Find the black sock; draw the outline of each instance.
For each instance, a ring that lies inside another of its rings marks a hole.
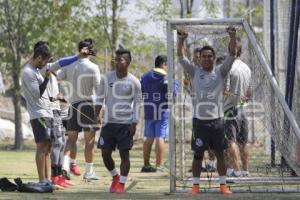
[[[58,176],[58,167],[59,166],[55,165],[51,167],[51,176],[53,177]]]
[[[58,175],[62,175],[62,166],[60,165],[58,166],[57,167],[57,171]]]

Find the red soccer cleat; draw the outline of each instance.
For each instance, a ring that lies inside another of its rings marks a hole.
[[[68,184],[62,181],[59,177],[60,176],[54,176],[56,177],[51,177],[52,184],[55,185],[61,186],[65,188],[68,188],[70,186]]]
[[[115,193],[120,194],[126,193],[125,192],[125,184],[121,183],[118,183],[115,188]]]
[[[232,194],[232,193],[228,187],[224,184],[221,184],[220,187],[220,193],[223,194]]]
[[[71,163],[71,167],[70,170],[74,175],[79,176],[81,175],[79,168],[77,165],[78,164],[73,163],[72,165]]]
[[[200,186],[198,185],[193,185],[192,189],[193,190],[189,191],[189,195],[193,196],[199,194],[200,192]]]
[[[116,188],[119,183],[119,175],[117,175],[112,178],[112,182],[110,188],[109,192],[110,191],[112,193],[114,193],[116,190]]]
[[[59,178],[63,183],[64,181],[67,185],[72,186],[74,186],[74,182],[73,184],[72,182],[67,180],[63,175],[60,175]]]

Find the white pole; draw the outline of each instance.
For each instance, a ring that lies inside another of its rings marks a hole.
[[[175,106],[175,99],[173,95],[172,95],[174,90],[173,86],[173,82],[175,77],[174,64],[174,37],[173,33],[172,24],[169,22],[167,22],[167,51],[168,73],[168,90],[170,115],[169,118],[169,148],[170,180],[170,192],[175,192],[176,188],[176,136],[175,117],[174,113],[175,114],[174,110]]]
[[[193,18],[185,19],[180,18],[176,19],[171,19],[167,21],[173,25],[226,25],[227,23],[231,25],[242,25],[244,19],[240,18],[232,18],[214,19],[205,19]]]

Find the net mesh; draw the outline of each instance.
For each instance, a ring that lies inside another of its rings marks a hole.
[[[270,191],[272,188],[280,190],[288,190],[294,188],[299,190],[299,181],[292,177],[294,173],[300,175],[300,140],[295,131],[292,127],[283,108],[278,99],[264,69],[247,38],[247,35],[242,26],[235,25],[242,40],[243,46],[243,51],[241,60],[249,66],[252,72],[251,88],[252,94],[252,99],[245,108],[249,122],[249,152],[250,156],[249,161],[249,167],[250,177],[243,177],[233,178],[235,183],[230,187],[249,189],[248,190],[255,188],[262,191]],[[188,182],[192,176],[191,171],[192,153],[190,149],[190,142],[192,131],[192,111],[190,91],[189,77],[185,76],[180,66],[175,62],[174,71],[175,69],[176,79],[181,81],[183,86],[181,95],[177,95],[176,102],[182,102],[176,106],[175,111],[176,149],[176,172],[175,176],[177,180],[176,187],[186,187],[192,185]],[[191,60],[193,49],[208,44],[214,47],[217,57],[226,55],[228,51],[228,47],[229,37],[225,30],[228,24],[218,25],[219,26],[196,25],[177,26],[175,29],[185,30],[188,34],[187,45],[188,54]],[[218,177],[217,173],[202,172],[200,180],[208,180],[201,182],[202,187],[213,189],[218,187],[217,183],[214,178]],[[270,156],[270,137],[275,141],[276,147],[276,165],[271,165]],[[296,91],[295,96],[299,92],[299,88],[294,88]],[[299,69],[296,82],[299,81]],[[176,36],[174,41],[176,46]]]

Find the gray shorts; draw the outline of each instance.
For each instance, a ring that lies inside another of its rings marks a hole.
[[[35,142],[38,143],[50,141],[52,136],[53,123],[53,119],[51,118],[41,117],[43,118],[37,118],[30,121],[32,128],[34,136]]]
[[[70,106],[69,113],[69,119],[67,123],[67,130],[70,131],[79,131],[77,132],[86,131],[95,131],[99,130],[99,126],[98,126],[96,117],[95,112],[95,110],[93,102],[89,101],[83,101],[72,104],[72,106]]]
[[[230,143],[246,144],[248,141],[248,121],[244,111],[243,108],[237,108],[233,107],[225,111],[225,134],[228,141]]]
[[[129,150],[132,148],[133,144],[133,138],[129,133],[129,128],[130,124],[119,124],[109,123],[102,127],[102,128],[98,142],[98,148],[103,149],[115,150],[116,146],[119,150]]]

